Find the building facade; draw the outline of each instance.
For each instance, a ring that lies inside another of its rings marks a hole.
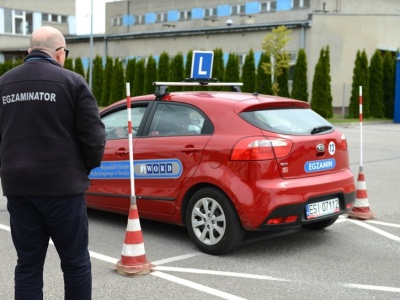
[[[266,34],[279,25],[284,25],[292,30],[287,48],[292,57],[292,65],[296,60],[296,56],[300,48],[306,49],[308,65],[308,82],[310,94],[315,67],[318,61],[321,49],[330,46],[331,84],[334,107],[340,112],[349,105],[354,64],[358,50],[365,50],[369,60],[376,50],[391,51],[394,56],[400,45],[400,37],[398,30],[400,23],[400,4],[398,0],[268,0],[236,0],[232,1],[222,0],[173,0],[143,1],[133,0],[110,2],[106,4],[106,32],[104,36],[95,36],[94,41],[94,53],[106,56],[118,57],[125,61],[130,58],[146,58],[152,55],[157,59],[164,50],[172,56],[180,52],[184,55],[190,50],[211,50],[221,47],[226,58],[232,52],[238,55],[242,63],[251,48],[254,52],[257,63],[262,52],[262,42]],[[82,57],[88,57],[88,45],[89,37],[71,37],[68,41],[76,53]]]
[[[348,106],[350,97],[354,64],[358,50],[366,50],[369,60],[376,50],[395,52],[400,48],[400,37],[398,30],[400,23],[400,0],[220,0],[201,0],[115,1],[106,3],[105,24],[105,34],[76,36],[71,27],[74,23],[74,0],[63,0],[50,5],[53,1],[46,1],[30,1],[26,3],[40,2],[40,9],[28,9],[36,14],[33,24],[48,24],[61,26],[66,36],[71,58],[80,57],[87,69],[90,56],[98,55],[119,58],[125,62],[130,58],[145,59],[151,55],[157,60],[161,53],[165,51],[172,57],[181,52],[184,56],[191,50],[209,50],[222,48],[226,61],[230,53],[236,53],[243,64],[247,52],[252,48],[257,64],[262,52],[262,42],[266,34],[274,28],[283,25],[292,30],[286,49],[291,55],[294,65],[298,51],[302,48],[306,51],[308,67],[308,82],[310,94],[315,67],[318,61],[321,49],[329,46],[330,51],[331,79],[333,106],[338,109]],[[58,13],[49,9],[62,7],[62,15],[67,16],[67,27],[46,21],[46,14]],[[5,28],[0,25],[0,59],[5,57],[3,43]],[[26,1],[0,0],[0,21],[3,3],[15,4]],[[11,49],[15,49],[16,43],[10,41]]]
[[[47,25],[55,27],[61,31],[64,35],[74,35],[76,31],[75,18],[75,0],[32,0],[28,1],[22,0],[0,0],[0,64],[6,60],[14,60],[23,58],[27,54],[27,50],[29,46],[30,35],[34,29]]]

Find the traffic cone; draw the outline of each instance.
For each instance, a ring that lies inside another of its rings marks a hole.
[[[121,259],[117,262],[116,267],[117,272],[121,274],[131,276],[142,275],[150,273],[153,266],[146,258],[142,233],[139,218],[138,210],[136,205],[131,204],[129,212],[128,221],[125,240],[123,246],[121,255]]]
[[[356,191],[356,199],[352,209],[348,214],[348,217],[353,218],[365,220],[373,218],[373,214],[369,207],[367,191],[365,179],[363,169],[361,166],[360,169],[356,185],[357,190]]]

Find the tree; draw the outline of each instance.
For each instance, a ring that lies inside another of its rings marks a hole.
[[[169,55],[164,51],[160,56],[158,65],[157,76],[157,80],[160,81],[168,81],[169,75],[169,66],[170,62]]]
[[[103,81],[103,75],[104,71],[103,69],[102,58],[98,55],[96,55],[96,56],[93,63],[93,68],[92,73],[93,71],[92,91],[93,94],[97,100],[99,107],[101,102],[102,97]]]
[[[136,96],[143,95],[144,84],[145,70],[145,61],[144,59],[140,59],[136,64],[135,72],[135,76],[133,86],[133,95]]]
[[[192,64],[193,52],[192,50],[189,50],[186,56],[185,71],[185,79],[187,79],[191,78],[191,68]],[[188,87],[183,87],[183,90],[189,91],[192,90],[193,87],[187,86]]]
[[[393,119],[394,115],[394,98],[395,76],[395,60],[389,51],[386,51],[383,57],[383,70],[382,87],[383,91],[384,113],[384,117],[388,118]]]
[[[16,67],[22,64],[23,62],[23,60],[22,59],[19,59],[15,60],[13,64],[14,66],[15,67]]]
[[[123,67],[122,62],[118,57],[114,61],[114,66],[113,70],[111,87],[110,100],[111,100],[110,104],[118,101],[122,99],[126,98],[126,87],[124,75],[124,71]]]
[[[221,48],[217,48],[212,52],[214,52],[213,63],[212,74],[212,78],[214,78],[218,81],[220,82],[224,80],[224,66],[223,51]],[[222,87],[214,87],[214,90],[222,90]]]
[[[256,91],[261,94],[270,95],[273,93],[272,90],[272,81],[271,76],[270,74],[266,74],[262,66],[266,64],[270,63],[270,57],[268,56],[263,52],[260,57],[260,60],[258,64],[256,78]]]
[[[150,94],[154,93],[155,87],[152,83],[156,81],[157,73],[157,69],[156,62],[153,56],[151,54],[147,62],[145,73],[143,94]]]
[[[304,49],[300,49],[297,58],[294,70],[293,80],[292,91],[291,97],[295,99],[304,101],[308,103],[308,92],[307,69],[307,60],[306,53]]]
[[[76,57],[78,58],[75,58],[75,62],[74,69],[75,72],[81,75],[85,78],[85,73],[82,61],[80,57]]]
[[[368,117],[368,108],[369,100],[368,102],[369,97],[368,88],[368,61],[367,56],[365,50],[361,51],[363,52],[358,51],[357,53],[354,70],[353,71],[353,78],[351,95],[349,107],[349,118],[359,118],[359,96],[360,86],[362,87],[363,109],[363,116]]]
[[[186,56],[185,73],[185,78],[190,78],[191,76],[191,71],[193,55],[193,51],[191,50],[189,50]]]
[[[370,98],[369,109],[370,117],[380,118],[384,118],[384,107],[383,98],[382,81],[383,83],[382,55],[380,50],[376,50],[371,59],[369,70],[369,92]]]
[[[185,72],[184,67],[183,56],[181,52],[179,52],[172,60],[170,66],[170,72],[169,81],[174,82],[179,82],[183,80],[184,78]],[[182,91],[182,87],[180,86],[172,86],[174,87],[169,87],[169,91]]]
[[[330,71],[329,62],[329,48],[325,49],[321,49],[319,59],[316,66],[313,80],[312,89],[311,108],[323,117],[326,118],[330,118],[332,115],[332,97],[330,93],[330,78],[329,69]]]
[[[130,94],[133,95],[133,84],[135,75],[136,59],[134,58],[130,59],[128,59],[128,60],[125,72],[126,80],[130,85]]]
[[[8,60],[4,62],[2,66],[2,74],[3,74],[12,69],[14,66],[13,62],[10,60]]]
[[[368,60],[367,55],[365,50],[363,50],[361,54],[360,61],[360,68],[361,66],[360,75],[360,86],[362,86],[363,110],[363,115],[366,119],[370,116],[369,111],[370,96],[369,95],[369,79]]]
[[[224,81],[227,82],[238,82],[240,78],[239,60],[237,55],[233,53],[230,53],[228,59],[224,75]],[[230,88],[228,87],[224,89],[226,90],[230,90]]]
[[[326,100],[325,104],[326,110],[326,118],[330,118],[333,117],[333,108],[332,104],[333,100],[331,89],[331,85],[330,64],[330,49],[328,45],[325,50],[323,58],[324,74],[326,82]]]
[[[72,58],[67,58],[64,63],[64,67],[63,65],[64,68],[69,70],[74,71],[73,60]]]
[[[113,62],[112,58],[107,56],[106,61],[103,79],[103,86],[101,102],[101,106],[105,107],[111,103],[110,99],[111,90],[111,86],[113,71],[114,65],[113,67]]]
[[[272,77],[272,90],[274,95],[278,95],[279,85],[277,79],[282,73],[284,69],[288,69],[290,61],[290,55],[285,49],[286,44],[290,41],[289,35],[291,31],[284,26],[280,26],[271,30],[273,31],[267,34],[264,38],[262,43],[262,47],[264,51],[267,56],[271,57],[271,61],[263,64],[262,66],[266,74],[271,75]]]
[[[288,84],[289,80],[289,76],[288,69],[282,69],[282,73],[281,75],[277,77],[277,82],[279,87],[278,94],[279,96],[284,97],[288,97],[290,96],[289,92],[289,88]]]
[[[358,49],[356,56],[356,59],[354,65],[353,72],[351,98],[350,96],[349,110],[348,114],[350,118],[357,118],[359,114],[359,86],[362,84],[360,83],[361,77],[361,53]]]
[[[242,91],[252,93],[256,91],[255,89],[256,77],[256,71],[254,53],[252,49],[250,49],[248,54],[246,55],[242,70],[242,80],[243,84]]]

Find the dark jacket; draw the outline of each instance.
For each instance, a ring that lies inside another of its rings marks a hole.
[[[89,181],[87,176],[90,170],[100,165],[105,145],[105,134],[104,125],[100,118],[96,101],[83,77],[62,67],[45,53],[40,51],[33,51],[25,59],[23,64],[9,71],[0,77],[0,144],[1,182],[4,196],[58,196],[78,194],[84,192],[88,187]]]

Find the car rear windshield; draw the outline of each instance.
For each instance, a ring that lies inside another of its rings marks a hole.
[[[296,135],[310,135],[330,132],[334,129],[333,125],[318,114],[310,109],[304,108],[275,108],[271,109],[265,109],[252,111],[248,111],[240,113],[240,116],[249,123],[261,129],[278,133]]]

